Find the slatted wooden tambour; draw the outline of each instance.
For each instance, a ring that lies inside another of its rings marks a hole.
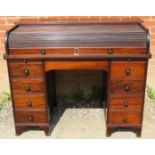
[[[106,71],[108,76],[107,85],[107,97],[106,118],[107,136],[110,136],[112,132],[118,129],[135,131],[139,137],[141,133],[143,113],[145,88],[147,71],[148,59],[152,56],[149,52],[149,31],[142,25],[140,20],[130,20],[126,21],[107,21],[100,23],[72,23],[64,22],[42,23],[19,23],[6,34],[6,51],[4,58],[7,60],[14,113],[15,125],[17,135],[21,133],[23,128],[35,126],[43,129],[47,135],[50,133],[50,118],[53,106],[55,105],[55,91],[56,87],[54,81],[54,70],[68,70],[72,69],[77,70],[102,70]],[[47,73],[52,70],[48,75],[52,80],[47,79]],[[54,93],[48,93],[52,86],[52,92]]]

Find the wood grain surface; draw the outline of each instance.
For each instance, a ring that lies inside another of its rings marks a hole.
[[[120,24],[106,23],[108,24],[102,23],[81,23],[63,24],[54,24],[50,23],[52,24],[33,24],[20,25],[14,30],[10,33],[8,40],[9,47],[10,49],[19,48],[34,48],[63,47],[127,47],[142,47],[146,48],[147,36],[146,32],[144,30],[140,25],[136,23]]]
[[[144,81],[142,80],[112,80],[111,82],[111,86],[110,95],[113,96],[113,95],[115,96],[119,96],[123,95],[126,96],[130,95],[128,96],[135,95],[143,95],[144,91]],[[127,91],[124,89],[127,87],[129,87],[129,90]]]
[[[33,109],[42,109],[46,108],[45,100],[45,96],[44,94],[36,95],[23,95],[19,94],[21,95],[14,95],[14,100],[15,108],[22,108],[24,109],[29,108],[30,110]],[[30,106],[29,107],[28,102],[31,102],[32,106]]]
[[[47,117],[47,111],[43,110],[44,111],[35,112],[37,111],[17,111],[16,110],[15,115],[16,119],[15,117],[17,123],[46,123],[48,122]],[[30,120],[30,118],[31,116],[32,120]]]
[[[108,124],[116,125],[121,126],[121,125],[125,126],[128,125],[126,126],[131,125],[136,125],[141,123],[141,119],[140,114],[141,114],[140,110],[139,112],[132,112],[134,111],[130,112],[125,112],[127,111],[123,112],[115,112],[117,111],[113,112],[114,111],[110,112],[109,111],[109,115]],[[124,122],[124,119],[127,119],[127,122]]]
[[[56,70],[103,70],[108,71],[108,63],[109,65],[108,61],[46,61],[45,64],[45,71]]]
[[[144,61],[113,61],[111,64],[111,79],[137,79],[135,78],[144,79],[145,77],[145,68],[146,62]],[[129,72],[129,73],[127,72],[128,70]]]
[[[78,54],[95,54],[93,55],[102,54],[108,54],[109,48],[45,48],[44,49],[46,53],[45,55],[54,54],[74,54],[76,49],[78,49]],[[112,50],[112,54],[142,54],[146,53],[146,48],[110,48]],[[30,55],[34,54],[41,55],[41,50],[43,49],[39,49],[35,48],[36,49],[10,49],[10,54],[13,55]]]
[[[10,74],[12,78],[28,78],[26,79],[31,78],[41,78],[42,80],[43,76],[42,73],[43,75],[42,63],[40,62],[33,62],[29,63],[19,62],[9,62],[9,64],[8,64],[10,67]],[[28,71],[28,75],[25,75],[24,72],[26,70]]]
[[[13,93],[16,94],[29,94],[36,93],[40,93],[44,92],[44,87],[43,80],[39,79],[30,79],[32,80],[23,79],[25,80],[21,79],[12,79],[11,81]],[[30,87],[30,91],[26,91],[25,88],[26,86]]]

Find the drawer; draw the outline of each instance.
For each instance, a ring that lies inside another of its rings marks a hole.
[[[123,97],[122,95],[126,96],[127,95],[133,96],[136,95],[141,95],[141,96],[143,95],[145,90],[144,89],[144,83],[146,83],[142,80],[111,80],[111,84],[110,93],[111,96],[116,95],[120,96],[121,95]]]
[[[110,98],[110,104],[115,105],[120,104],[124,104],[125,101],[126,103],[127,101],[128,105],[130,104],[131,105],[139,104],[143,104],[143,97],[122,97],[120,98]]]
[[[40,55],[55,54],[106,54],[108,53],[108,49],[106,48],[54,48],[52,49],[11,49],[10,54],[11,54],[15,55],[14,54],[18,55],[22,54],[26,55],[24,54],[36,54]]]
[[[11,81],[13,93],[16,94],[27,94],[36,93],[40,93],[44,91],[44,87],[43,80],[39,79],[32,79],[34,80],[30,79],[32,80],[22,79],[12,79]]]
[[[114,48],[113,50],[112,48],[113,54],[142,54],[146,53],[146,48]]]
[[[43,72],[43,67],[41,62],[33,62],[29,63],[19,62],[15,63],[17,62],[9,62],[10,72],[11,77],[16,78],[20,77],[29,78],[37,77],[38,78],[42,78]]]
[[[15,108],[28,108],[32,109],[36,108],[34,109],[38,108],[42,109],[46,108],[45,96],[43,95],[24,95],[26,96],[22,95],[14,95],[14,100]]]
[[[16,111],[15,113],[15,117],[16,123],[48,123],[47,115],[47,111]]]
[[[120,110],[118,111],[125,110],[133,110],[137,111],[138,110],[142,110],[143,100],[143,98],[141,97],[137,97],[131,98],[133,97],[127,98],[128,97],[124,98],[110,98],[109,109],[111,111]]]
[[[129,111],[127,110],[137,111],[142,110],[142,105],[140,104],[127,104],[127,102],[125,102],[121,104],[112,105],[111,103],[109,106],[109,110],[112,111],[125,111],[123,110]]]
[[[144,61],[129,61],[131,62],[123,61],[113,61],[111,64],[111,79],[122,78],[143,78],[143,79],[145,78],[145,74],[146,62]]]
[[[138,112],[109,112],[108,123],[108,124],[113,125],[134,125],[141,124],[141,113],[140,111]]]
[[[146,49],[144,48],[111,48],[113,49],[109,48],[52,48],[54,49],[50,48],[52,49],[10,49],[10,55],[24,55],[22,54],[27,55],[36,54],[40,55],[53,54],[142,54],[146,53]]]

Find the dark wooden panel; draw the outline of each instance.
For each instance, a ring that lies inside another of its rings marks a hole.
[[[108,61],[46,61],[45,64],[45,71],[54,70],[89,70],[87,69],[92,70],[106,70],[107,72],[108,68],[108,63],[109,65]]]
[[[41,109],[46,108],[45,99],[45,98],[44,94],[40,95],[42,94],[38,95],[14,95],[14,100],[15,108],[27,108],[34,109],[38,108]]]
[[[138,95],[143,95],[144,93],[144,81],[142,80],[112,80],[111,83],[110,95],[113,96],[113,95],[124,96],[122,95],[126,96],[131,95],[129,96],[133,95],[131,96]],[[127,92],[126,88],[127,89],[126,87],[130,88],[129,89]]]
[[[145,77],[145,70],[146,62],[144,61],[113,61],[111,64],[111,79],[127,78],[131,79],[132,78],[140,78],[144,79]]]
[[[141,124],[141,112],[109,112],[109,115],[108,124],[115,125],[119,125],[117,126],[121,125],[124,126]]]
[[[27,94],[36,93],[40,93],[44,92],[44,87],[43,80],[39,79],[33,79],[29,80],[25,79],[26,80],[20,79],[12,79],[11,81],[12,89],[14,94]],[[29,91],[25,90],[25,86],[26,88],[27,86],[31,88],[30,89]]]
[[[48,42],[47,41],[45,42],[38,42],[36,43],[32,40],[31,39],[31,45],[25,45],[24,43],[20,43],[18,44],[13,48],[10,47],[10,49],[21,49],[25,48],[28,49],[39,48],[41,49],[53,47],[51,48],[71,48],[73,47],[78,48],[76,47],[81,48],[81,47],[88,48],[94,48],[92,47],[99,48],[104,48],[102,47],[107,48],[146,48],[147,43],[145,42],[147,41],[139,42],[134,41],[132,42],[111,42],[113,43],[107,42],[89,42],[91,43],[85,42],[80,42],[76,41],[72,42],[73,41],[63,42],[62,41],[56,42],[51,42],[47,43],[50,44],[47,46],[43,45]],[[34,40],[36,40],[37,41],[36,37]],[[33,45],[32,43],[33,41],[34,43]]]
[[[47,116],[47,111],[38,111],[40,112],[36,111],[38,112],[34,111],[16,111],[15,113],[15,117],[16,123],[48,123]]]
[[[42,78],[43,74],[42,76],[43,73],[42,64],[41,62],[33,62],[29,63],[19,62],[9,62],[10,72],[11,77],[15,78],[19,77],[19,78],[23,77],[21,78]],[[28,74],[24,74],[24,71],[28,71]]]
[[[20,25],[14,30],[10,33],[9,38],[9,47],[10,49],[19,48],[35,48],[62,47],[142,47],[146,48],[147,36],[147,35],[144,29],[136,23],[135,24],[131,23],[125,24],[119,24],[91,23],[87,24],[85,23],[76,23],[72,24],[67,24],[69,25],[61,24],[48,24],[24,25]]]

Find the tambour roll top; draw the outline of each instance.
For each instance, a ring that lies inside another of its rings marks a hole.
[[[112,23],[109,22],[97,23],[48,23],[26,24],[22,23],[17,26],[10,34],[8,38],[8,44],[10,49],[27,48],[39,48],[66,47],[119,47],[117,48],[124,47],[135,47],[146,48],[147,44],[147,34],[144,28],[140,25],[140,21],[138,22],[124,22],[120,23],[116,22]]]

